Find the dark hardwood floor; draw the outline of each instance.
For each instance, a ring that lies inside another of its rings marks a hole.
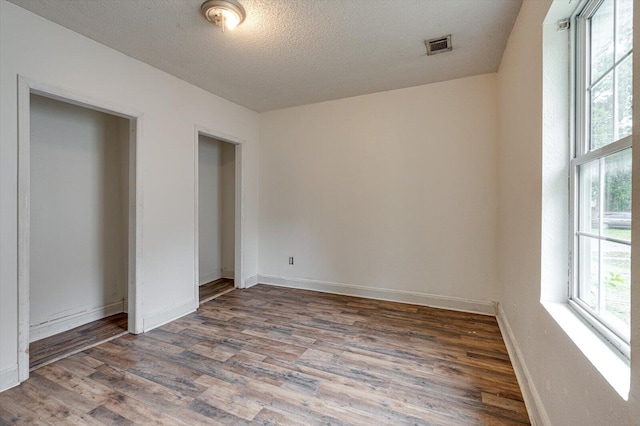
[[[418,306],[258,285],[247,290],[235,290],[200,306],[198,311],[140,336],[127,335],[40,368],[23,385],[0,394],[0,424],[157,424],[180,425],[214,424],[307,425],[319,424],[390,425],[494,425],[529,424],[528,416],[495,318]]]
[[[222,278],[199,286],[199,303],[202,304],[214,299],[233,290],[234,290],[234,281],[235,280],[231,279]]]
[[[29,362],[31,371],[61,358],[67,356],[94,345],[105,342],[109,340],[127,333],[127,313],[119,313],[72,329],[55,335],[50,337],[33,342],[29,346]]]

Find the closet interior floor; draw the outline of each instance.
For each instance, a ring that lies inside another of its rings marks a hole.
[[[30,343],[29,348],[30,358],[30,371],[34,370],[48,364],[71,355],[121,336],[128,333],[127,328],[127,313],[119,313],[113,315],[34,342]]]
[[[217,280],[204,284],[199,287],[199,304],[201,305],[222,295],[234,290],[234,280],[232,279],[222,278]]]

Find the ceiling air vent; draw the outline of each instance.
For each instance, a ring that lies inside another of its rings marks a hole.
[[[450,51],[452,50],[451,35],[446,36],[438,38],[424,41],[427,49],[427,55],[433,55],[439,53]]]

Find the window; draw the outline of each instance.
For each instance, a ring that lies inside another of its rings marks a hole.
[[[593,0],[588,2],[575,18],[575,142],[571,163],[572,264],[570,304],[622,352],[629,356],[630,322],[631,221],[632,77],[633,0]]]

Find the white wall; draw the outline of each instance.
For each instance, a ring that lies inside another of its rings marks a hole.
[[[31,193],[30,340],[34,341],[113,313],[122,312],[127,292],[127,229],[126,212],[128,203],[127,172],[128,134],[129,120],[34,95],[31,98]]]
[[[471,308],[448,300],[452,298],[488,302],[496,298],[497,173],[496,152],[497,124],[496,74],[490,74],[463,79],[269,112],[260,114],[260,281],[315,288],[462,308]],[[288,265],[288,256],[294,256],[294,265]]]
[[[234,269],[235,189],[235,148],[232,144],[199,135],[198,173],[199,179],[199,284],[204,284],[222,277],[233,278]]]
[[[235,202],[236,169],[235,146],[230,143],[221,142],[221,171],[220,175],[221,187],[222,230],[221,234],[222,252],[222,277],[232,279],[235,275]]]
[[[243,173],[244,273],[248,280],[257,275],[257,155],[258,119],[256,113],[234,104],[50,22],[5,1],[0,0],[0,346],[0,389],[15,384],[17,361],[17,208],[17,76],[21,75],[68,91],[80,96],[141,113],[142,138],[138,140],[142,154],[140,161],[142,207],[139,290],[138,296],[142,303],[142,328],[147,329],[191,311],[196,305],[194,290],[195,274],[195,210],[194,136],[196,125],[245,142],[243,146]]]
[[[220,169],[221,163],[221,142],[199,134],[198,153],[198,171],[199,187],[198,200],[199,266],[199,285],[221,278],[222,265],[222,242],[221,233],[222,229]]]
[[[499,216],[500,300],[517,345],[534,387],[551,424],[556,425],[634,425],[640,418],[640,406],[638,396],[640,377],[640,367],[637,356],[640,352],[640,292],[633,291],[631,390],[628,403],[604,379],[540,303],[542,274],[541,243],[543,216],[542,169],[543,165],[542,48],[543,21],[552,2],[525,0],[509,40],[498,74],[500,115],[499,172],[500,209]],[[636,169],[640,161],[639,150],[634,150],[634,201],[640,198],[640,168]],[[640,99],[640,71],[636,60],[634,75],[635,103]],[[632,288],[638,288],[640,280],[634,270]],[[639,264],[640,253],[632,251],[634,266]],[[635,27],[640,29],[639,10],[635,9]],[[634,215],[634,229],[638,224],[638,215]],[[566,248],[558,247],[560,257]],[[634,130],[634,144],[639,134]],[[636,31],[636,46],[640,42]],[[554,298],[553,293],[544,296]]]
[[[276,282],[357,291],[352,285],[391,290],[390,297],[405,291],[409,301],[425,293],[449,299],[500,300],[531,379],[552,425],[635,424],[640,416],[640,357],[632,356],[630,401],[619,397],[540,304],[542,191],[542,24],[551,1],[525,0],[507,47],[499,73],[265,113],[260,116],[260,277]],[[0,0],[0,279],[0,389],[15,384],[16,350],[16,227],[17,126],[16,75],[21,74],[87,96],[143,112],[143,223],[141,295],[146,326],[184,313],[193,302],[194,262],[193,131],[196,123],[245,140],[243,185],[245,206],[245,265],[247,278],[258,273],[258,230],[257,115]],[[640,292],[632,291],[632,354],[640,354]],[[635,150],[634,173],[635,211],[640,209],[640,150]],[[632,252],[634,289],[639,287],[640,252]],[[640,60],[635,63],[636,88],[640,86]],[[640,7],[635,10],[635,26],[640,29]],[[635,89],[636,110],[640,110],[640,96]],[[287,257],[295,255],[295,265],[288,266]],[[634,216],[634,229],[640,225],[640,215]]]

